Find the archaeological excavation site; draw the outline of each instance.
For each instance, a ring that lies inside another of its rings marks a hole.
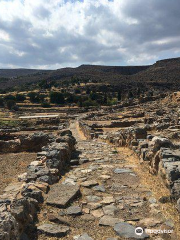
[[[140,67],[124,67],[84,66],[50,71],[24,72],[13,70],[7,78],[0,70],[0,203],[0,240],[122,240],[129,239],[180,240],[180,86],[178,82],[180,77],[180,58],[159,61],[152,65]]]

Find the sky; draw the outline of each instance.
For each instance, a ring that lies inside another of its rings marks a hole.
[[[0,0],[0,68],[24,68],[55,69],[63,67],[76,67],[82,64],[111,65],[141,65],[154,64],[157,60],[167,58],[180,57],[180,0],[74,0]]]

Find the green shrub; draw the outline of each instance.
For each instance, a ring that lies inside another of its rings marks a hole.
[[[26,96],[22,94],[17,94],[16,97],[16,101],[18,102],[22,102],[26,100]]]
[[[52,106],[47,102],[42,102],[41,105],[43,108],[50,108]]]
[[[4,99],[2,98],[0,98],[0,107],[3,107],[4,105]]]
[[[51,92],[50,95],[50,101],[51,103],[60,104],[64,104],[65,103],[64,96],[61,92]]]
[[[12,95],[7,95],[3,98],[7,101],[10,100],[14,100],[15,102],[16,98],[16,97]]]
[[[39,103],[40,101],[39,94],[35,92],[30,92],[29,94],[28,92],[28,97],[29,97],[31,102],[34,103]]]
[[[17,111],[18,110],[18,106],[17,106],[15,101],[13,100],[8,100],[6,103],[7,107],[9,110],[13,110]]]

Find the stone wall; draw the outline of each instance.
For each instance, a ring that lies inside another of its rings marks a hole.
[[[158,174],[162,177],[164,181],[166,186],[170,189],[172,199],[176,199],[180,198],[180,146],[174,144],[167,138],[159,136],[148,135],[145,128],[127,128],[129,129],[119,131],[105,135],[99,137],[102,139],[107,140],[111,143],[115,144],[117,146],[123,146],[128,147],[134,151],[138,155],[141,162],[148,161],[151,174]]]
[[[28,135],[21,135],[17,137],[14,137],[14,139],[6,140],[4,139],[0,140],[0,152],[5,153],[14,153],[26,151],[36,151],[34,152],[40,151],[43,146],[52,141],[53,141],[53,136],[42,132],[37,132],[39,133],[36,133]]]
[[[79,126],[83,133],[87,139],[93,139],[95,137],[95,133],[93,132],[91,127],[90,127],[85,123],[83,121],[79,121]]]
[[[50,136],[51,141],[46,145],[42,147],[42,151],[37,153],[37,159],[33,162],[27,167],[27,171],[19,176],[18,177],[19,182],[10,184],[5,190],[4,188],[4,194],[0,196],[0,240],[19,240],[23,232],[27,225],[32,225],[35,219],[38,209],[38,205],[44,201],[44,196],[48,191],[51,185],[59,181],[61,171],[63,170],[64,166],[68,164],[71,158],[71,155],[74,150],[74,147],[76,142],[70,131],[66,130],[67,131],[60,131],[58,136],[54,137]]]

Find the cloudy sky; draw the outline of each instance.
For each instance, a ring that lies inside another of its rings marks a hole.
[[[64,67],[74,67],[83,64],[124,65],[133,65],[150,64],[159,59],[175,57],[180,57],[180,0],[0,0],[0,68],[15,68],[19,67],[34,68],[43,68],[54,69]]]

